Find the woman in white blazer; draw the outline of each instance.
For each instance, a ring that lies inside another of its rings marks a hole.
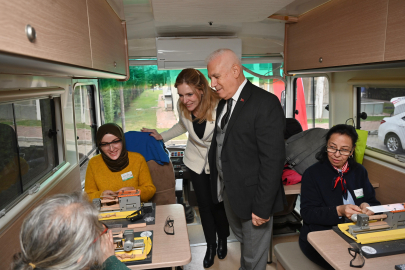
[[[150,132],[155,139],[167,141],[188,131],[189,135],[183,159],[184,164],[190,169],[191,175],[191,179],[196,195],[203,229],[207,245],[207,251],[202,265],[207,268],[213,265],[216,252],[219,259],[224,259],[227,254],[227,238],[229,235],[229,226],[224,207],[222,202],[214,205],[211,193],[210,182],[210,170],[208,162],[208,153],[215,127],[216,107],[219,101],[218,95],[210,88],[207,80],[201,72],[195,69],[188,68],[181,71],[176,80],[175,85],[178,91],[179,99],[178,107],[179,115],[179,122],[170,129],[160,134],[155,130],[143,128],[142,132]],[[216,240],[218,235],[218,246]]]

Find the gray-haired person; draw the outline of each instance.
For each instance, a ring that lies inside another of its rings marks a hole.
[[[107,234],[107,229],[103,224],[98,221],[98,212],[81,193],[74,193],[70,194],[59,194],[51,197],[35,208],[25,219],[22,226],[20,237],[21,252],[14,255],[14,261],[11,268],[15,270],[48,269],[62,269],[66,270],[87,269],[129,269],[114,256],[114,249],[111,230]]]

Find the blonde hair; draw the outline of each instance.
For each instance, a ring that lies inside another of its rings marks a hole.
[[[188,68],[181,71],[177,77],[174,85],[177,89],[177,87],[182,84],[186,84],[192,87],[194,94],[198,97],[199,103],[198,107],[199,109],[199,116],[194,120],[200,123],[207,121],[214,121],[213,113],[218,102],[220,98],[217,93],[212,90],[207,80],[203,74],[199,71],[192,68]],[[191,121],[192,121],[191,112],[190,114],[186,107],[179,99],[179,108],[185,117]],[[203,92],[202,96],[196,91],[199,90]]]

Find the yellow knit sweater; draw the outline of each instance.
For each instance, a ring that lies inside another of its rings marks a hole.
[[[107,166],[102,158],[101,154],[94,156],[89,162],[86,173],[85,184],[85,190],[91,202],[95,198],[99,198],[103,191],[108,190],[116,191],[124,187],[131,187],[141,190],[141,201],[146,202],[152,198],[156,191],[156,189],[152,181],[148,166],[144,158],[141,154],[133,152],[128,152],[129,163],[128,166],[119,172],[112,172]],[[133,178],[123,181],[121,174],[132,172]]]

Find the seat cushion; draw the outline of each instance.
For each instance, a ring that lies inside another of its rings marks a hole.
[[[287,243],[282,243],[275,245],[274,249],[275,255],[277,258],[277,263],[279,263],[287,270],[322,270],[324,269],[307,258],[302,252],[299,246],[298,242],[289,242]]]

